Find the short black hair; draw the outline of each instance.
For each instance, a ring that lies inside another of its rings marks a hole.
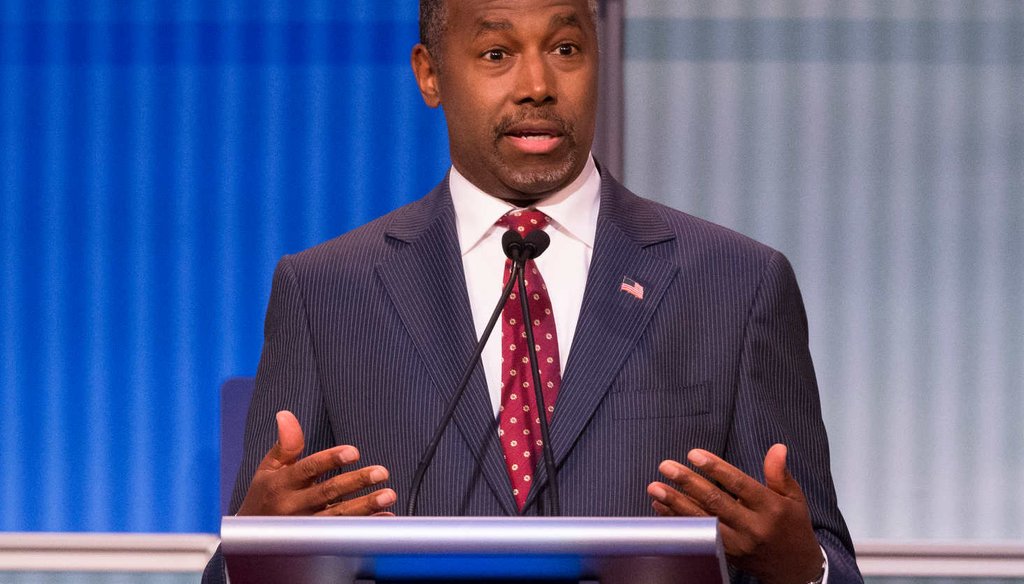
[[[447,20],[445,0],[420,0],[419,7],[419,25],[420,41],[436,58],[438,54],[438,48]]]
[[[436,60],[440,53],[439,48],[441,39],[447,24],[447,13],[446,0],[419,0],[419,25],[420,41],[431,53]],[[587,0],[596,26],[598,13],[598,0]]]

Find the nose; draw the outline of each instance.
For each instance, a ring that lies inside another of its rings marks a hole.
[[[557,83],[550,63],[545,59],[546,55],[532,52],[528,52],[521,55],[517,72],[516,103],[520,105],[532,104],[537,105],[543,105],[555,102],[556,98],[555,88]]]

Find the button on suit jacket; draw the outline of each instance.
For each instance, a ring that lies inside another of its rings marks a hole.
[[[592,260],[575,337],[566,365],[550,432],[565,516],[653,516],[645,485],[660,478],[656,467],[665,459],[683,460],[696,446],[716,453],[763,482],[763,458],[772,443],[788,444],[790,469],[805,492],[816,534],[830,561],[830,582],[860,581],[846,525],[837,507],[815,377],[808,349],[805,313],[793,271],[782,254],[734,232],[637,196],[603,173],[600,211]],[[359,447],[362,465],[383,465],[390,470],[388,485],[398,493],[397,513],[403,509],[417,461],[459,381],[476,342],[450,196],[446,180],[425,197],[342,236],[279,261],[265,323],[265,341],[246,430],[245,453],[233,499],[233,511],[239,507],[255,469],[276,440],[275,412],[286,408],[296,414],[306,434],[306,454],[343,443]],[[483,372],[477,368],[424,480],[416,513],[424,515],[517,515]],[[523,514],[543,514],[547,475],[541,464]],[[625,277],[643,286],[642,299],[619,289]],[[207,575],[220,576],[219,557],[211,562]]]

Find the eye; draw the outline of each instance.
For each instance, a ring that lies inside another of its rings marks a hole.
[[[484,59],[488,61],[495,62],[499,62],[509,55],[502,49],[488,49],[483,55]]]
[[[579,51],[579,48],[575,45],[571,43],[560,43],[556,48],[557,54],[564,57],[568,57],[576,55]]]

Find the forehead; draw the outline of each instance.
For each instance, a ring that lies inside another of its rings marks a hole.
[[[591,28],[596,24],[591,22],[588,0],[447,0],[449,31],[457,33],[476,32],[480,29],[515,29],[517,24],[529,22],[545,22],[551,27],[574,26],[584,29]]]

